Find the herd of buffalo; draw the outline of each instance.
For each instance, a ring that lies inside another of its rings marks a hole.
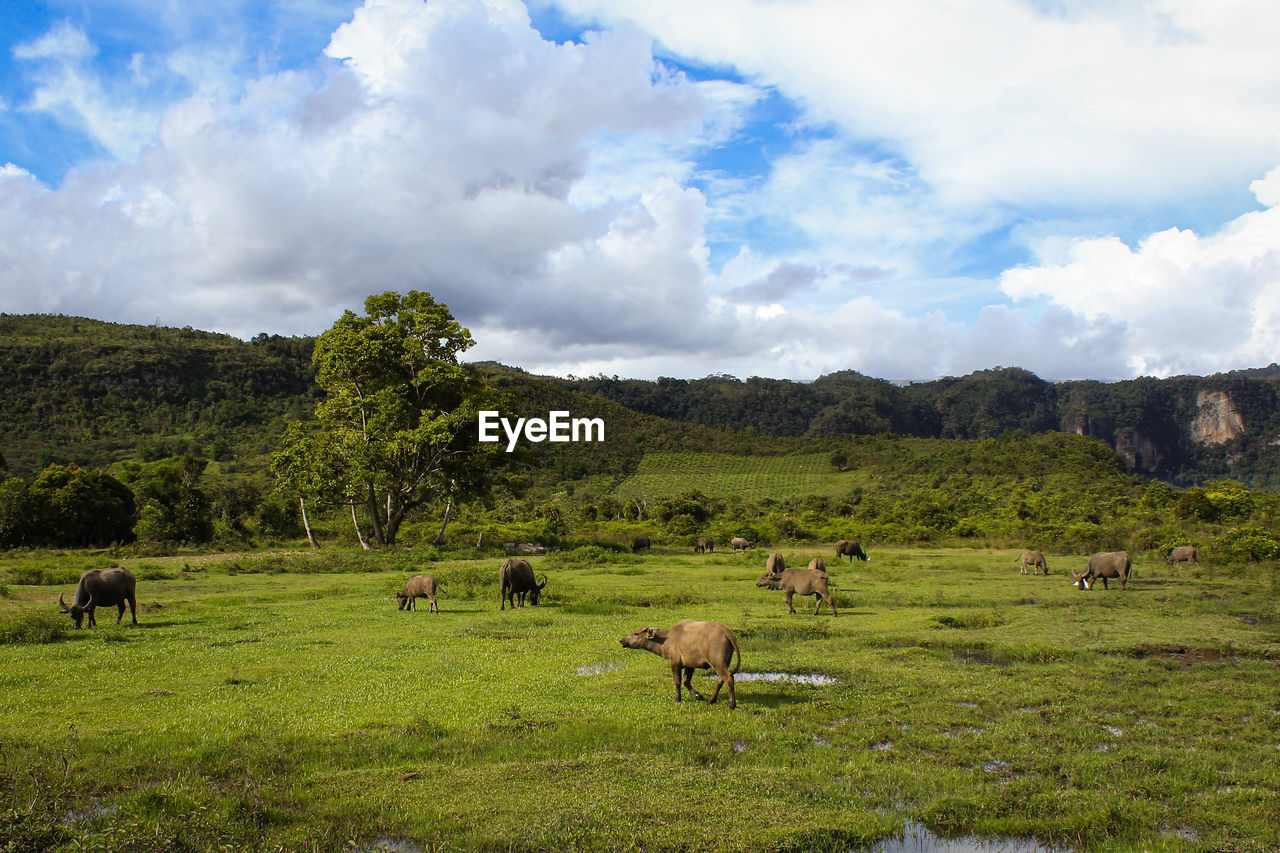
[[[736,707],[733,676],[741,666],[741,654],[736,635],[720,622],[683,620],[667,629],[644,627],[621,639],[622,647],[648,650],[669,661],[675,686],[675,701],[681,701],[681,684],[698,700],[705,698],[692,687],[691,679],[694,669],[713,669],[719,678],[709,701],[714,704],[722,688],[727,688],[730,709]],[[81,576],[70,605],[59,595],[60,612],[69,614],[78,630],[87,614],[89,627],[96,626],[95,609],[99,607],[118,607],[117,625],[122,621],[126,605],[136,626],[136,578],[126,568],[88,570]],[[805,569],[787,569],[782,554],[770,553],[757,587],[784,591],[789,612],[794,614],[793,595],[815,596],[815,616],[825,601],[833,617],[838,615],[830,591],[825,562],[821,557],[813,558]],[[526,559],[509,558],[499,567],[500,609],[536,604],[549,579],[543,573],[540,584],[530,563]],[[1099,553],[1090,558],[1083,573],[1071,572],[1076,588],[1089,591],[1100,578],[1107,590],[1111,579],[1117,579],[1125,590],[1133,561],[1125,550]],[[416,599],[427,598],[430,612],[439,613],[436,597],[439,584],[434,575],[414,575],[396,595],[400,610],[416,610]],[[1050,574],[1043,552],[1025,549],[1020,556],[1020,573]],[[871,560],[856,540],[840,540],[835,544],[836,558]],[[1166,561],[1199,563],[1196,546],[1182,546],[1170,550]],[[755,549],[755,543],[741,537],[730,541],[733,552]],[[632,552],[652,548],[649,536],[635,536]],[[698,538],[695,553],[714,552],[713,539]],[[729,669],[736,653],[738,666]]]

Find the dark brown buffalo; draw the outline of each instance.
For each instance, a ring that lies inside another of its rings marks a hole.
[[[1036,574],[1038,569],[1042,570],[1047,577],[1048,572],[1047,563],[1042,552],[1029,550],[1024,550],[1020,556],[1020,573],[1024,574],[1028,574],[1027,569],[1028,565],[1032,567],[1031,574]]]
[[[767,559],[765,568],[767,573],[772,574],[779,574],[786,570],[785,560],[780,553],[771,553]]]
[[[694,549],[696,553],[707,553],[714,552],[715,547],[715,543],[713,539],[705,537],[699,537],[695,545]]]
[[[826,572],[825,561],[820,557],[816,557],[812,560],[811,560],[808,566],[809,569],[819,571],[824,573]]]
[[[500,589],[502,605],[499,610],[504,610],[507,602],[511,602],[513,609],[517,606],[517,596],[520,608],[524,606],[527,594],[530,604],[536,606],[541,592],[548,582],[544,573],[542,583],[538,585],[531,565],[527,560],[511,558],[503,563],[500,569]]]
[[[1186,546],[1179,546],[1172,549],[1167,558],[1167,562],[1174,564],[1181,562],[1189,562],[1198,565],[1198,549],[1194,546],[1188,545]]]
[[[731,541],[731,550],[736,551],[741,550],[745,552],[745,550],[757,547],[755,543],[744,538],[740,537],[734,537]]]
[[[835,545],[837,559],[842,556],[848,556],[851,563],[855,557],[861,561],[870,561],[869,557],[863,550],[858,540],[838,540]]]
[[[646,626],[619,640],[623,648],[646,649],[666,659],[670,664],[675,687],[675,701],[682,701],[681,691],[682,675],[684,685],[697,700],[702,701],[704,697],[692,686],[691,679],[695,669],[713,668],[719,677],[709,703],[715,702],[722,687],[727,685],[730,709],[736,708],[733,674],[739,671],[741,663],[740,649],[736,638],[731,630],[720,622],[683,620],[668,629],[662,630]],[[728,667],[737,653],[737,664],[732,670]]]
[[[1108,580],[1118,578],[1121,582],[1122,590],[1127,587],[1127,579],[1132,565],[1130,557],[1126,551],[1097,553],[1089,559],[1085,573],[1076,574],[1073,570],[1072,574],[1076,579],[1074,585],[1083,590],[1091,590],[1097,579],[1101,578],[1104,583],[1104,589],[1109,589]]]
[[[639,535],[634,537],[631,547],[633,553],[637,552],[643,549],[651,550],[651,540],[649,536],[645,535]]]
[[[412,611],[416,611],[416,599],[423,596],[429,600],[429,612],[439,613],[436,597],[438,586],[437,579],[431,575],[416,575],[408,580],[401,592],[396,594],[399,604],[399,611],[407,608]]]
[[[828,589],[829,577],[825,572],[814,569],[791,569],[777,574],[767,573],[757,582],[757,587],[784,591],[790,614],[796,612],[792,600],[793,594],[816,596],[814,615],[818,614],[823,599],[827,602],[831,610],[833,617],[838,615]]]
[[[126,569],[119,567],[109,569],[95,569],[83,573],[73,596],[73,602],[69,607],[60,595],[59,600],[60,612],[70,614],[76,629],[81,628],[84,614],[88,613],[88,627],[96,626],[95,611],[97,607],[118,606],[117,625],[122,619],[127,601],[133,622],[137,626],[136,609],[136,580],[134,575]]]

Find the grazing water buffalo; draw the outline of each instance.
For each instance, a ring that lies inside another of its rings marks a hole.
[[[438,585],[437,579],[431,575],[416,575],[407,582],[401,592],[396,594],[399,604],[398,610],[405,610],[407,605],[409,610],[416,611],[416,598],[425,597],[429,599],[429,612],[439,613],[436,597]]]
[[[1048,572],[1047,563],[1043,554],[1039,551],[1025,550],[1020,554],[1020,573],[1027,574],[1027,567],[1031,566],[1033,575],[1037,573],[1037,569],[1041,569],[1047,577]]]
[[[1131,559],[1126,551],[1096,553],[1089,561],[1085,572],[1078,574],[1073,571],[1072,575],[1077,579],[1073,585],[1083,590],[1091,590],[1097,579],[1101,578],[1104,583],[1104,589],[1109,589],[1108,579],[1120,578],[1122,590],[1126,588],[1128,575],[1131,567]]]
[[[765,568],[767,574],[779,574],[786,570],[785,560],[781,554],[777,553],[771,553],[767,559]]]
[[[1186,545],[1188,546],[1179,546],[1172,549],[1167,558],[1167,563],[1174,564],[1181,562],[1188,562],[1198,565],[1198,551],[1196,546]]]
[[[824,572],[826,572],[825,563],[821,557],[816,557],[809,562],[808,569]]]
[[[682,620],[665,631],[646,626],[619,640],[623,648],[646,649],[666,659],[670,664],[675,687],[675,701],[682,702],[681,681],[698,701],[703,701],[703,696],[696,691],[691,682],[694,669],[713,668],[718,676],[716,687],[708,703],[715,703],[722,686],[727,685],[730,709],[736,708],[733,674],[739,671],[741,663],[740,649],[734,633],[721,622]],[[737,664],[731,671],[729,666],[736,652]]]
[[[840,540],[835,543],[837,560],[842,556],[848,556],[851,563],[855,557],[861,561],[870,561],[869,556],[865,553],[857,540]]]
[[[699,537],[695,545],[694,549],[696,553],[707,553],[714,552],[715,547],[715,543],[713,539],[705,537]]]
[[[543,582],[538,585],[531,565],[527,560],[512,558],[505,561],[500,568],[500,593],[502,602],[500,610],[504,610],[507,600],[511,602],[513,609],[517,606],[517,595],[520,607],[524,607],[526,594],[531,605],[537,606],[540,593],[547,583],[547,577],[543,573]]]
[[[133,622],[137,626],[136,609],[136,580],[134,575],[126,569],[119,567],[109,569],[95,569],[83,573],[73,596],[73,603],[68,607],[60,593],[59,602],[60,612],[70,614],[76,629],[81,628],[84,613],[88,613],[88,627],[96,626],[95,611],[97,607],[118,606],[117,625],[122,619],[127,601]]]
[[[731,540],[731,548],[734,552],[741,550],[745,552],[745,550],[757,547],[755,543],[741,537],[736,537]]]
[[[816,596],[814,615],[818,614],[824,598],[831,609],[833,617],[838,615],[828,588],[829,577],[825,572],[814,569],[791,569],[778,574],[766,573],[758,582],[756,587],[785,591],[789,614],[797,612],[792,603],[793,594],[798,594],[803,596],[812,594]]]
[[[633,553],[643,549],[651,549],[651,541],[649,536],[645,535],[640,535],[635,537],[634,538],[631,547]]]

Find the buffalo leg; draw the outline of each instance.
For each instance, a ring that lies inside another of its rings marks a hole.
[[[729,705],[730,709],[736,709],[736,699],[734,689],[734,681],[733,674],[726,665],[723,671],[716,669],[718,678],[716,686],[708,703],[713,705],[716,701],[722,686],[727,685],[727,691],[729,699]]]
[[[789,609],[789,613],[793,614],[796,612],[792,602],[793,591],[789,590],[786,593],[786,602]]]
[[[681,687],[681,666],[677,663],[673,663],[671,667],[675,689],[675,702],[682,702]]]
[[[683,667],[684,676],[683,683],[688,688],[690,693],[699,701],[703,701],[704,697],[696,690],[692,684],[692,677],[695,671],[693,667]]]
[[[831,610],[833,617],[838,615],[834,606],[834,600],[828,593],[825,597],[827,603]],[[820,608],[822,597],[818,598],[818,605],[815,609],[815,614],[816,616]]]
[[[717,669],[718,680],[712,695],[709,701],[710,705],[715,703],[722,687],[726,685],[728,686],[729,707],[732,709],[736,708],[736,698],[734,694],[734,687],[733,674],[728,670],[727,665],[723,671]]]

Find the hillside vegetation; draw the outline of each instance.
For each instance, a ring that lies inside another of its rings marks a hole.
[[[1231,559],[1270,559],[1280,552],[1280,513],[1274,493],[1243,488],[1239,481],[1270,487],[1279,465],[1268,431],[1275,428],[1275,374],[1269,369],[1221,377],[1053,385],[1013,368],[901,387],[846,371],[803,383],[726,377],[648,382],[612,379],[555,380],[490,362],[469,367],[506,400],[503,415],[538,418],[556,409],[606,422],[604,443],[521,443],[515,454],[497,453],[505,464],[486,499],[455,507],[446,525],[444,501],[426,504],[406,524],[407,542],[533,541],[556,547],[578,543],[625,544],[641,530],[669,543],[690,543],[696,535],[746,535],[768,543],[862,537],[875,541],[1039,545],[1064,549],[1114,548],[1160,549],[1193,542]],[[143,549],[218,541],[223,548],[287,541],[301,536],[298,495],[276,488],[267,466],[289,422],[310,422],[322,393],[313,379],[313,339],[259,336],[250,341],[188,329],[124,326],[68,317],[0,317],[0,468],[0,542],[12,546],[128,543],[132,536],[98,532],[104,508],[81,499],[108,475],[134,496],[136,506],[111,506],[112,529],[132,530]],[[312,505],[315,526],[324,542],[355,543],[349,505],[319,501]],[[1183,425],[1209,423],[1198,400],[1223,402],[1218,425],[1243,423],[1244,431],[1216,445],[1190,446]],[[1181,490],[1133,474],[1124,462],[1149,458],[1195,476],[1196,488]],[[72,542],[56,528],[73,523],[84,533]]]

